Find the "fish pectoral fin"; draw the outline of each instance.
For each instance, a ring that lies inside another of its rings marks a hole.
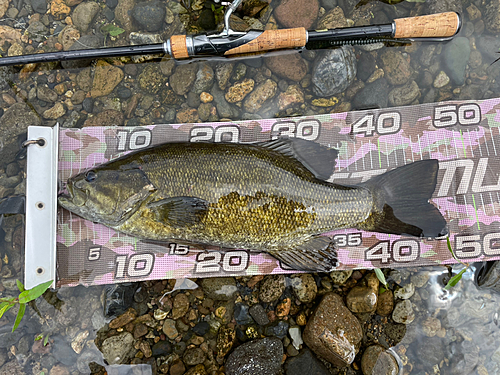
[[[293,244],[288,248],[268,252],[273,256],[288,266],[297,270],[317,272],[329,272],[338,267],[338,260],[336,248],[331,238],[324,236],[318,236],[301,243]]]
[[[208,208],[208,202],[202,199],[194,197],[171,197],[149,203],[147,206],[153,213],[157,221],[173,227],[179,228],[199,224],[202,217]]]
[[[327,180],[334,173],[335,167],[335,161],[338,155],[338,151],[315,142],[299,138],[277,138],[279,139],[269,142],[265,142],[259,143],[259,146],[265,147],[281,153],[285,155],[290,156],[297,160],[320,180]]]

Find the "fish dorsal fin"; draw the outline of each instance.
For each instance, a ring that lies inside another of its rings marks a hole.
[[[321,180],[326,180],[333,174],[335,167],[335,161],[338,155],[338,151],[315,142],[299,138],[278,138],[277,140],[258,143],[259,146],[268,148],[294,158],[307,168],[317,178]]]

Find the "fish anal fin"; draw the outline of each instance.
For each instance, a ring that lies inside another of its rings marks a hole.
[[[163,199],[149,203],[147,206],[153,213],[157,221],[170,226],[180,228],[195,225],[200,223],[201,219],[208,208],[208,202],[202,199],[194,197],[181,197],[172,197]]]
[[[286,265],[297,270],[315,272],[329,272],[335,269],[338,265],[337,251],[331,238],[324,236],[316,236],[304,242],[291,245],[290,247],[281,250],[270,251],[270,254]]]
[[[338,155],[338,151],[327,147],[315,142],[299,138],[277,138],[279,139],[269,142],[263,142],[258,144],[259,146],[268,148],[294,158],[307,168],[317,178],[321,180],[327,180],[334,173],[335,167],[335,161]]]

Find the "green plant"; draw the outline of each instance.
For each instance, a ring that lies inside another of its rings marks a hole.
[[[115,37],[125,32],[125,30],[117,26],[112,24],[109,24],[102,27],[101,28],[101,32],[105,34],[109,34],[110,36]]]
[[[224,16],[224,7],[222,6],[216,8],[214,4],[211,4],[211,8],[214,15],[215,21],[217,25],[223,20]]]
[[[12,330],[12,332],[16,330],[20,323],[25,313],[27,303],[36,299],[42,295],[50,286],[53,282],[52,280],[39,285],[29,290],[25,290],[24,285],[18,280],[16,280],[18,288],[20,292],[19,297],[5,298],[0,298],[0,319],[3,315],[3,314],[13,307],[19,302],[19,310],[16,317]]]
[[[464,265],[465,268],[463,269],[457,274],[450,278],[450,279],[447,284],[444,288],[445,290],[449,290],[457,284],[461,279],[463,275],[468,269],[471,266],[467,263],[465,263],[458,259],[454,253],[451,244],[449,237],[447,237],[447,246],[454,259],[463,265]]]
[[[45,346],[49,343],[48,342],[50,335],[50,333],[46,334],[42,333],[35,338],[35,341],[39,341],[39,340],[43,339],[43,346]]]
[[[377,277],[380,282],[381,283],[382,283],[384,287],[380,287],[379,291],[379,295],[380,294],[384,293],[387,289],[389,289],[387,282],[383,273],[381,269],[377,268],[374,269],[374,270]]]

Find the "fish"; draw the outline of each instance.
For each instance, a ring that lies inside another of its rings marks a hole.
[[[367,181],[356,185],[344,185],[326,181],[334,174],[338,151],[315,142],[297,138],[279,138],[273,141],[256,143],[219,143],[191,142],[167,143],[130,153],[69,178],[65,190],[58,195],[58,202],[60,206],[84,218],[140,239],[156,241],[174,241],[215,246],[225,249],[237,248],[269,253],[286,265],[296,270],[328,272],[338,267],[337,247],[331,238],[321,234],[345,228],[426,238],[437,238],[446,234],[446,221],[436,207],[429,201],[436,187],[439,161],[431,159],[414,162],[373,177]]]

